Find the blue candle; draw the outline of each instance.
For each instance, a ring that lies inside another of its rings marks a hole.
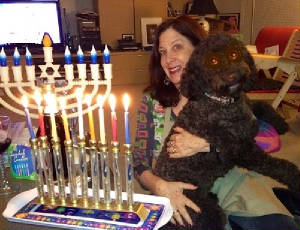
[[[27,66],[32,66],[32,56],[29,50],[28,51],[28,47],[26,47],[26,51],[25,55],[26,63]]]
[[[26,96],[24,95],[21,100],[24,107],[25,114],[26,118],[27,125],[29,130],[30,136],[31,138],[35,138],[35,134],[34,133],[32,124],[31,119],[30,117],[28,107],[27,109],[28,104],[28,100]]]
[[[98,59],[96,51],[94,47],[94,45],[92,46],[91,55],[91,64],[97,64],[97,59]]]
[[[130,137],[129,122],[129,112],[127,111],[126,110],[124,114],[125,116],[125,144],[130,144]]]
[[[19,66],[20,64],[20,55],[18,51],[17,47],[15,47],[13,58],[14,66]]]
[[[110,52],[107,46],[108,45],[105,45],[104,54],[103,52],[104,60],[104,64],[110,64]]]
[[[128,113],[129,102],[130,100],[128,94],[124,94],[123,99],[124,108],[125,112],[124,113],[125,129],[125,144],[130,144],[130,137],[129,120],[129,111]]]
[[[77,53],[77,57],[78,61],[79,64],[83,64],[84,62],[84,56],[81,48],[80,45],[79,45]]]
[[[6,55],[4,51],[4,50],[3,46],[0,53],[0,64],[3,68],[4,67],[7,65],[6,60]]]
[[[64,57],[65,59],[65,64],[71,64],[71,54],[69,49],[68,46],[66,46],[65,51]]]

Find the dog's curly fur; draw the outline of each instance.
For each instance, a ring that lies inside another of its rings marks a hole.
[[[202,43],[196,47],[187,66],[181,86],[181,91],[189,100],[178,116],[173,127],[179,126],[193,134],[206,139],[212,145],[209,153],[199,153],[189,157],[177,159],[168,157],[166,144],[173,133],[172,130],[166,140],[154,170],[155,174],[169,181],[180,181],[197,185],[197,190],[185,190],[184,194],[197,204],[203,211],[199,214],[188,208],[189,213],[193,222],[193,226],[182,226],[169,224],[163,227],[167,229],[202,229],[219,230],[223,229],[226,222],[225,215],[222,209],[218,204],[218,198],[210,191],[216,179],[223,176],[235,166],[249,169],[270,177],[286,185],[296,195],[300,195],[300,173],[297,167],[286,160],[274,158],[262,151],[255,143],[254,138],[258,131],[258,123],[243,93],[243,87],[248,80],[256,76],[256,69],[252,58],[242,43],[226,34],[218,34],[210,36]],[[267,117],[279,122],[283,133],[287,128],[286,123],[273,110],[268,107],[267,111],[273,114]],[[257,113],[263,117],[258,108]],[[263,107],[268,105],[258,104]]]

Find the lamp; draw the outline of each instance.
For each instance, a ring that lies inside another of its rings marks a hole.
[[[218,11],[215,5],[213,0],[193,0],[193,4],[189,13],[190,14],[204,15],[209,14],[218,14]]]

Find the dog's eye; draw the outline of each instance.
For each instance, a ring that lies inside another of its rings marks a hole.
[[[238,57],[238,53],[236,52],[232,52],[230,53],[230,57],[232,60],[236,60]]]
[[[213,65],[218,65],[219,62],[217,58],[213,58],[210,60],[210,64]]]

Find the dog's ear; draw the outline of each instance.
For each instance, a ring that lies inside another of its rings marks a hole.
[[[244,53],[245,58],[244,59],[245,61],[248,65],[250,69],[250,74],[245,83],[243,89],[244,92],[247,92],[253,89],[256,81],[257,79],[257,71],[252,55],[248,52],[246,48],[244,46],[244,50],[245,54]]]

